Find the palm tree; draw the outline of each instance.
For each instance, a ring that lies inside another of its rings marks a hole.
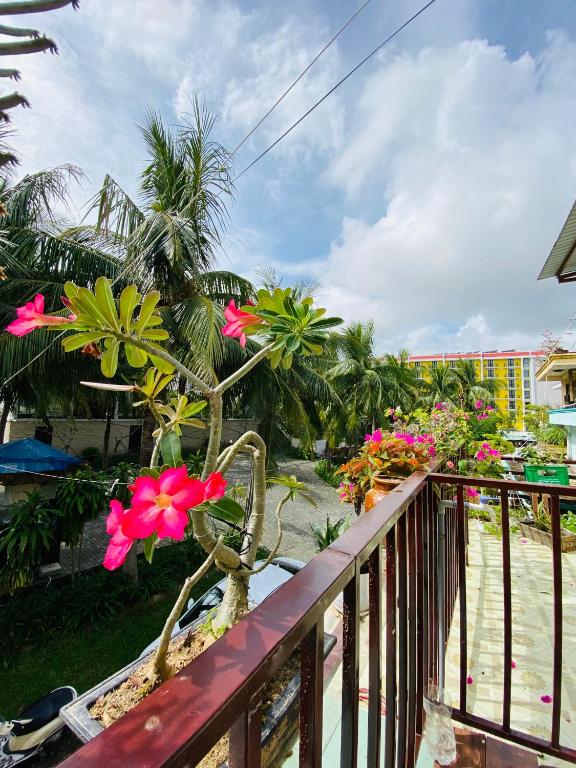
[[[358,438],[364,428],[374,428],[383,418],[385,409],[390,403],[390,367],[382,363],[374,354],[374,326],[372,322],[364,323],[353,323],[346,327],[341,334],[334,334],[332,338],[332,354],[335,362],[326,370],[326,376],[338,393],[345,409],[340,412],[332,410],[327,416],[329,421],[328,432],[333,434],[334,439],[345,435],[353,440]]]
[[[58,48],[54,41],[41,34],[37,29],[16,27],[2,24],[0,28],[0,35],[17,39],[6,42],[0,42],[0,56],[28,54],[38,52],[45,52],[58,53]],[[0,17],[42,12],[47,12],[61,8],[71,4],[76,10],[80,0],[24,0],[16,1],[0,2]],[[26,97],[16,91],[5,95],[0,96],[0,120],[9,121],[7,111],[17,106],[30,107]],[[17,158],[12,151],[3,149],[0,153],[0,167],[17,164]],[[9,68],[0,68],[0,77],[16,81],[20,79],[20,73],[17,69]]]
[[[0,198],[3,202],[0,214],[0,262],[2,266],[0,286],[0,327],[4,327],[13,317],[14,307],[32,299],[37,292],[45,295],[47,311],[62,306],[60,299],[65,281],[75,278],[90,286],[100,274],[115,278],[120,268],[117,251],[109,244],[69,227],[54,211],[67,206],[69,182],[81,179],[81,172],[73,166],[63,166],[27,176],[14,183],[8,175],[0,181]],[[0,437],[3,433],[9,410],[20,403],[34,407],[39,415],[45,417],[54,405],[59,405],[67,412],[73,403],[89,414],[98,399],[76,384],[92,367],[87,358],[80,353],[64,358],[64,353],[54,334],[39,330],[19,339],[7,333],[0,333],[0,401],[4,402],[0,421]]]
[[[418,380],[415,369],[411,368],[408,363],[409,354],[407,350],[401,349],[397,355],[386,354],[382,362],[383,366],[383,374],[386,385],[388,405],[395,408],[399,407],[405,412],[409,412],[414,406],[417,400],[419,392]]]
[[[454,373],[459,387],[459,397],[460,403],[463,407],[472,409],[476,401],[481,400],[489,404],[494,402],[494,397],[498,389],[499,384],[496,379],[487,378],[482,380],[478,378],[474,362],[470,360],[460,360],[454,369]]]
[[[448,402],[456,405],[459,400],[460,386],[454,369],[448,365],[441,364],[435,367],[431,367],[427,372],[429,378],[421,380],[422,401],[424,405],[430,406],[439,402]]]
[[[146,112],[141,131],[148,154],[147,164],[141,174],[138,199],[134,201],[110,175],[105,177],[102,187],[92,202],[91,209],[96,211],[96,225],[84,229],[119,246],[125,255],[121,279],[132,279],[145,291],[156,289],[160,291],[164,308],[165,326],[171,333],[171,349],[185,364],[210,381],[218,375],[217,370],[238,345],[221,336],[220,329],[224,322],[221,306],[233,297],[242,305],[255,293],[250,282],[232,272],[213,269],[228,219],[226,204],[232,194],[230,158],[228,152],[210,137],[214,124],[214,116],[194,99],[192,115],[173,131],[167,129],[158,115],[152,111]],[[153,417],[147,416],[144,421],[142,463],[146,462],[152,446]]]

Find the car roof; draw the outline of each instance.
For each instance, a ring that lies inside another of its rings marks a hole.
[[[261,572],[254,575],[250,578],[249,585],[249,592],[248,597],[249,601],[256,605],[260,603],[269,595],[282,585],[291,579],[293,574],[277,564],[273,562]],[[226,585],[226,579],[223,579],[215,585],[224,592]],[[256,569],[264,563],[262,559],[255,563],[254,568]]]

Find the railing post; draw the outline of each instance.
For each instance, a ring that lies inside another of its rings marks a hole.
[[[381,703],[382,699],[381,688],[382,684],[381,669],[382,609],[382,558],[381,547],[379,544],[369,558],[369,700],[368,723],[368,745],[367,764],[368,768],[380,768],[381,741]]]
[[[446,640],[445,621],[445,590],[446,576],[445,572],[446,552],[446,542],[445,507],[441,500],[438,505],[438,538],[436,562],[437,566],[437,589],[438,641],[437,659],[438,667],[438,686],[442,691],[445,686],[445,644]]]
[[[261,732],[262,710],[262,696],[258,694],[251,698],[249,707],[235,722],[230,729],[229,736],[229,768],[261,768]]]
[[[321,768],[322,760],[322,728],[323,706],[323,644],[324,632],[322,618],[308,634],[302,644],[301,651],[300,725],[300,768]]]
[[[397,616],[396,599],[396,531],[393,527],[386,536],[386,673],[386,709],[385,732],[385,768],[394,768],[395,764],[396,742],[396,714],[397,708],[396,704],[397,688],[396,620]]]
[[[342,670],[342,711],[341,734],[341,768],[357,768],[359,683],[359,598],[360,568],[357,560],[355,577],[345,587],[343,593],[343,647]]]

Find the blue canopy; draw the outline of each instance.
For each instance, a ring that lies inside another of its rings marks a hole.
[[[33,438],[25,438],[0,445],[0,476],[29,472],[60,472],[82,463],[80,458],[68,454]]]

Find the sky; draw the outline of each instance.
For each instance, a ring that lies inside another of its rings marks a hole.
[[[347,322],[373,320],[376,332],[376,353],[406,349],[415,354],[496,349],[533,349],[548,328],[576,345],[572,285],[536,279],[574,201],[576,186],[576,4],[571,0],[438,0],[237,182],[219,266],[255,279],[264,265],[271,265],[287,284],[306,277],[318,281],[317,301]],[[87,172],[86,182],[71,191],[79,215],[107,172],[132,196],[147,155],[137,127],[147,106],[159,111],[169,125],[182,123],[195,93],[218,115],[213,137],[232,149],[361,3],[357,0],[293,0],[289,3],[232,0],[81,0],[80,8],[13,20],[15,24],[35,25],[57,40],[61,55],[37,54],[10,61],[24,72],[18,87],[28,98],[33,109],[13,111],[14,144],[22,159],[21,174],[71,161]],[[238,173],[359,61],[423,4],[423,0],[372,0],[233,159]]]

